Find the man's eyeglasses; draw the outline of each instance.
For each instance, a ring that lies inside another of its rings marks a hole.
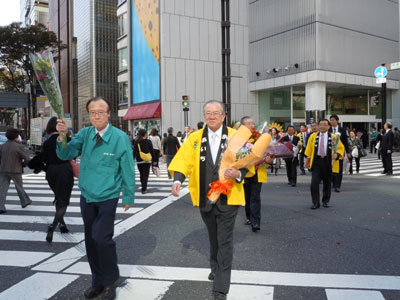
[[[216,112],[217,111],[213,112],[205,112],[205,116],[208,117],[212,116],[215,117],[222,115],[222,113],[220,112]]]
[[[99,112],[94,111],[90,111],[89,114],[91,117],[95,117],[97,115],[101,117],[106,115],[108,112],[102,111],[97,111]]]

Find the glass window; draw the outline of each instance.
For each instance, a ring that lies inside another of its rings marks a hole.
[[[118,16],[118,37],[120,37],[126,34],[127,34],[128,25],[127,22],[128,21],[127,17],[127,13],[124,13]]]
[[[119,68],[119,72],[127,70],[128,66],[128,50],[126,46],[125,48],[119,49],[118,52]]]
[[[118,6],[126,1],[127,0],[118,0],[117,4]]]
[[[293,117],[296,118],[305,118],[305,87],[293,87]]]
[[[328,89],[327,92],[327,111],[329,115],[333,114],[337,114],[339,115],[343,114],[348,115],[368,115],[368,98],[367,100],[368,90],[360,90],[338,89]]]
[[[124,104],[128,103],[128,82],[120,82],[119,85],[119,104]]]

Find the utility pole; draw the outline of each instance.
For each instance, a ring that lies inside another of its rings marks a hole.
[[[231,52],[230,45],[230,19],[229,0],[221,0],[221,15],[222,49],[222,96],[222,100],[226,107],[226,113],[225,124],[231,125],[231,77],[230,56]]]

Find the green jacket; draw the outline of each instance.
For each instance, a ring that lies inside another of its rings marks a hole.
[[[109,124],[109,127],[103,136],[100,144],[96,145],[96,135],[95,128],[92,126],[81,129],[67,144],[66,148],[63,148],[62,142],[58,142],[56,151],[59,158],[63,160],[69,160],[81,156],[79,179],[79,185],[82,194],[86,199],[87,202],[100,202],[120,197],[121,188],[123,193],[122,204],[127,205],[134,203],[135,189],[135,173],[132,149],[128,137],[125,133]]]

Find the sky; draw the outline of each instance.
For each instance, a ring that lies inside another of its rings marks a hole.
[[[0,26],[3,26],[8,25],[13,22],[20,21],[20,11],[19,13],[20,5],[20,0],[0,0]]]

